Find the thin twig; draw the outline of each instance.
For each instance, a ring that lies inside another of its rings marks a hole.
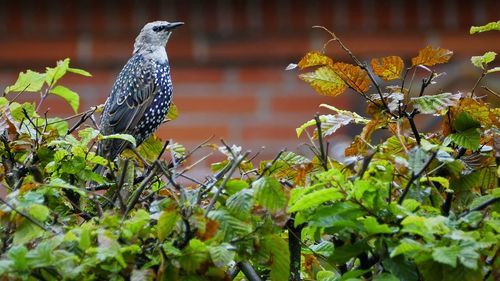
[[[277,161],[286,150],[287,149],[282,149],[275,157],[272,161],[267,163],[261,173],[257,178],[258,179],[262,178],[266,172],[270,171],[269,170]]]
[[[481,75],[476,82],[473,87],[471,91],[470,96],[472,98],[474,94],[474,92],[477,87],[482,79],[486,76],[487,72],[486,70],[482,72]]]
[[[438,152],[434,152],[424,165],[421,170],[417,173],[412,173],[412,175],[407,184],[401,196],[398,201],[398,205],[401,205],[403,202],[411,186],[416,179],[420,178],[420,177],[425,171],[429,166],[436,156]]]
[[[205,213],[205,217],[206,217],[213,207],[216,201],[220,195],[226,184],[236,169],[245,158],[249,155],[250,151],[248,151],[243,154],[244,155],[240,155],[233,160],[233,164],[228,172],[225,176],[222,183],[221,184],[218,188],[212,199],[206,209]]]
[[[485,89],[485,90],[494,95],[498,98],[500,98],[500,94],[498,93],[497,93],[488,87],[486,86],[481,86],[481,88]]]
[[[328,170],[327,159],[327,154],[324,149],[323,138],[321,126],[321,121],[318,114],[316,114],[315,117],[316,124],[317,130],[320,154],[320,160],[325,171]]]
[[[26,213],[17,209],[12,205],[10,204],[5,200],[1,197],[0,196],[0,201],[15,212],[17,213],[28,220],[32,223],[40,228],[45,231],[49,231],[49,229],[48,229],[36,220]],[[50,229],[51,232],[56,233],[53,229]]]
[[[500,200],[499,196],[488,200],[473,208],[469,210],[465,211],[459,215],[460,218],[465,216],[474,211],[478,211],[482,210],[491,205],[495,203]]]

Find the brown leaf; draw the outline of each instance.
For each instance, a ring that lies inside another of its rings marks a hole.
[[[212,238],[216,233],[218,230],[220,225],[217,221],[209,219],[207,219],[206,222],[205,227],[202,232],[200,231],[198,231],[198,237],[203,241],[205,241]]]
[[[333,69],[343,81],[349,85],[354,90],[359,93],[363,93],[367,92],[370,86],[370,80],[366,71],[357,66],[345,63],[339,63],[341,62],[333,64]]]
[[[369,143],[371,139],[371,135],[378,129],[385,126],[388,122],[384,119],[374,119],[367,123],[359,136],[356,136],[354,142],[350,146],[346,148],[344,153],[346,157],[353,156],[366,153],[367,149],[367,143]]]
[[[332,65],[333,63],[332,59],[325,55],[317,51],[313,51],[309,52],[301,59],[297,65],[301,70],[305,68],[315,66]]]
[[[422,65],[431,66],[438,64],[444,63],[448,62],[453,54],[453,52],[449,50],[437,47],[436,50],[429,45],[425,48],[419,51],[419,53],[417,57],[412,58],[412,66]]]
[[[401,57],[397,56],[387,56],[389,57],[375,58],[371,60],[371,65],[373,72],[377,75],[382,79],[387,81],[400,78],[401,73],[404,67],[404,63]]]
[[[300,76],[298,77],[309,83],[319,94],[329,96],[336,96],[344,92],[346,88],[346,84],[345,83],[330,66],[324,66],[317,69],[313,72],[298,75]]]

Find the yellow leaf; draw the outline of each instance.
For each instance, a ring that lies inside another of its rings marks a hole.
[[[346,88],[346,84],[336,73],[330,66],[324,66],[317,69],[313,72],[311,72],[299,75],[301,79],[309,83],[319,94],[329,96],[336,96],[344,92]]]
[[[487,128],[494,124],[498,124],[498,119],[494,117],[494,113],[490,111],[490,107],[485,102],[477,101],[471,98],[467,98],[461,100],[456,106],[451,108],[451,116],[452,120],[461,113],[465,112],[476,121],[480,122],[483,127]]]
[[[404,67],[404,63],[401,57],[397,56],[387,56],[389,57],[375,58],[371,60],[371,65],[373,72],[377,75],[382,79],[387,81],[400,78],[401,73]]]
[[[432,66],[436,64],[446,63],[450,59],[453,54],[453,52],[449,50],[440,48],[433,49],[430,45],[425,48],[419,51],[419,53],[417,57],[412,58],[412,66],[421,65]]]
[[[370,81],[367,72],[359,67],[350,64],[338,62],[333,65],[333,69],[343,81],[349,85],[354,90],[359,93],[363,93],[367,92],[370,86]]]
[[[172,121],[176,119],[179,115],[178,107],[173,103],[171,103],[169,109],[169,110],[166,116],[166,121]]]
[[[309,67],[315,66],[332,65],[333,63],[332,59],[327,56],[316,51],[312,51],[310,52],[309,52],[299,61],[298,66],[301,70],[302,69]]]

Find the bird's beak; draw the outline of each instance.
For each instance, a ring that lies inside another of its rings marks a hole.
[[[166,30],[172,30],[182,25],[184,25],[184,22],[171,22],[173,23],[168,23],[170,24],[166,25]]]

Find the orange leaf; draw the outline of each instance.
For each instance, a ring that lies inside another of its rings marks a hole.
[[[370,81],[367,72],[359,67],[350,64],[338,62],[333,65],[333,69],[343,81],[349,85],[354,90],[359,93],[364,93],[368,91],[370,85]]]
[[[310,52],[309,52],[299,61],[298,66],[301,70],[302,69],[309,67],[315,66],[332,65],[333,63],[332,59],[325,55],[317,51],[312,51]]]
[[[412,66],[421,65],[432,66],[436,64],[446,63],[450,59],[453,54],[453,52],[449,50],[440,48],[433,49],[430,45],[425,48],[419,51],[419,53],[417,57],[412,58]]]
[[[367,143],[369,143],[371,139],[372,134],[378,129],[386,125],[388,121],[381,119],[374,119],[367,123],[359,136],[356,136],[354,142],[350,146],[346,148],[344,153],[346,157],[355,155],[364,154],[367,150]]]
[[[397,56],[387,56],[389,57],[375,58],[371,60],[371,65],[373,72],[377,75],[382,79],[387,81],[400,78],[401,73],[404,67],[404,63],[401,57]]]
[[[298,77],[309,83],[319,94],[329,96],[336,96],[344,92],[346,88],[346,84],[336,73],[330,66],[324,66],[317,69],[313,72],[298,75],[300,76]]]

